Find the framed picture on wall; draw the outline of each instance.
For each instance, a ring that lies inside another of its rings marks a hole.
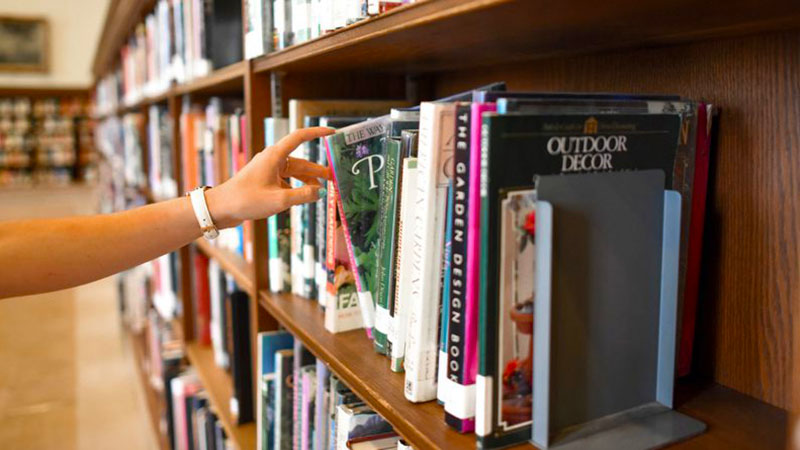
[[[49,68],[49,24],[45,18],[4,16],[0,16],[0,72],[47,72]]]

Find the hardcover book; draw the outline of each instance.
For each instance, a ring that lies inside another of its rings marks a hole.
[[[293,410],[294,396],[293,391],[294,385],[293,380],[294,350],[287,349],[276,351],[275,358],[276,394],[275,409],[276,413],[274,429],[274,448],[277,450],[292,450],[293,419]]]
[[[301,408],[300,412],[301,418],[301,423],[300,450],[312,450],[315,431],[316,390],[317,386],[316,373],[316,363],[302,368],[301,369]]]
[[[290,247],[290,215],[288,211],[284,211],[267,218],[268,238],[268,258],[269,284],[271,292],[291,292],[290,266],[291,262]],[[275,144],[288,133],[288,120],[283,118],[265,118],[265,146],[269,147]]]
[[[479,374],[477,382],[476,431],[480,448],[498,448],[530,439],[532,410],[532,347],[534,291],[533,276],[535,265],[535,176],[603,171],[661,169],[671,181],[682,120],[679,114],[552,114],[507,115],[485,114],[482,121],[481,197],[481,252],[480,318],[481,329]]]
[[[316,377],[317,381],[315,406],[314,415],[314,444],[313,448],[322,450],[328,448],[329,416],[328,410],[330,401],[330,372],[323,360],[317,359],[316,364]]]
[[[408,157],[403,160],[401,195],[399,211],[400,216],[397,233],[398,260],[396,264],[396,292],[394,306],[393,334],[391,348],[391,370],[395,372],[403,372],[408,325],[411,291],[412,261],[412,247],[409,243],[416,195],[417,173],[417,157]]]
[[[258,332],[258,342],[259,394],[259,400],[257,404],[257,448],[263,450],[270,450],[275,448],[274,440],[275,430],[277,382],[276,375],[276,353],[280,350],[287,350],[293,347],[293,336],[285,331],[277,331],[273,332]]]
[[[365,116],[385,114],[389,109],[398,105],[399,101],[371,100],[305,100],[291,99],[289,103],[289,131],[292,132],[303,127],[306,116],[312,117],[327,116]],[[291,264],[292,292],[297,295],[305,296],[305,273],[304,254],[306,230],[309,225],[307,220],[303,222],[303,217],[307,217],[308,204],[290,207],[291,227]],[[308,145],[301,145],[294,156],[304,159],[309,159]],[[303,184],[296,180],[292,180],[293,187],[297,187]]]
[[[379,188],[383,179],[386,155],[383,138],[392,122],[388,116],[343,128],[325,139],[330,164],[337,187],[338,201],[346,243],[354,274],[364,326],[369,337],[374,326],[374,318],[377,266],[376,255],[379,239],[377,217],[379,206]]]
[[[366,405],[359,403],[355,404],[347,404],[338,406],[336,419],[337,425],[337,450],[347,450],[347,442],[355,438],[378,435],[392,432],[392,427],[388,422]]]
[[[405,396],[412,402],[423,402],[436,398],[437,388],[438,331],[440,307],[440,294],[444,233],[445,209],[450,170],[452,166],[453,140],[455,129],[455,103],[424,102],[421,106],[419,137],[417,194],[412,225],[412,263],[411,292],[405,362]]]
[[[302,425],[303,423],[303,412],[302,407],[303,403],[302,378],[302,368],[315,365],[315,357],[302,344],[300,340],[296,339],[294,343],[293,376],[293,388],[292,433],[291,440],[293,449],[299,449],[303,433]]]
[[[244,292],[237,290],[230,295],[228,302],[230,306],[231,314],[233,358],[232,365],[233,396],[230,403],[231,413],[236,419],[236,424],[243,424],[253,421],[253,390],[251,365],[250,324],[249,296]]]

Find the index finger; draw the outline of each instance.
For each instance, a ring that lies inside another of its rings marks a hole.
[[[285,158],[301,144],[308,141],[333,134],[335,130],[325,127],[311,127],[296,130],[278,141],[270,151],[270,155],[276,155],[273,157],[280,159]]]

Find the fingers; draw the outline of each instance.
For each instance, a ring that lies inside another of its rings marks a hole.
[[[314,177],[309,177],[301,175],[296,175],[298,176],[293,177],[302,182],[306,185],[317,186],[315,187],[320,187],[321,185],[318,179]]]
[[[283,177],[290,177],[299,178],[299,176],[303,176],[317,178],[331,179],[329,168],[303,159],[288,157],[288,163],[284,167],[283,173],[280,175]]]
[[[284,159],[301,144],[308,141],[330,135],[335,132],[333,129],[324,127],[311,127],[309,128],[299,129],[286,136],[276,143],[271,149],[269,153],[271,157],[278,159]]]
[[[290,189],[284,191],[285,198],[289,206],[298,205],[318,201],[324,194],[324,190],[318,186],[310,185],[306,185],[301,187]]]

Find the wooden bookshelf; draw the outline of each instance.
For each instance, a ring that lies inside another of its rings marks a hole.
[[[238,285],[252,296],[255,291],[255,284],[253,278],[253,269],[251,265],[240,256],[228,250],[213,245],[203,238],[194,241],[198,248],[210,258],[216,260],[224,271],[231,274]]]
[[[233,394],[232,380],[227,372],[216,365],[213,354],[213,350],[209,347],[202,346],[195,342],[188,342],[185,347],[188,359],[199,376],[202,383],[208,393],[209,399],[228,436],[240,450],[256,449],[255,423],[251,423],[238,426],[230,412],[230,400]]]
[[[144,394],[144,398],[149,414],[151,424],[153,428],[154,436],[161,450],[168,450],[170,446],[167,441],[167,436],[161,430],[161,417],[163,416],[165,409],[164,393],[154,388],[145,369],[145,365],[147,360],[146,343],[146,336],[142,333],[127,333],[130,339],[139,380]]]
[[[285,294],[273,294],[261,290],[259,297],[260,304],[295,336],[317,357],[325,361],[340,378],[367,403],[389,421],[404,438],[416,448],[427,449],[471,448],[475,446],[475,435],[463,435],[455,432],[444,423],[443,410],[435,401],[422,404],[412,404],[405,399],[403,387],[404,377],[389,370],[387,357],[377,354],[361,329],[335,335],[324,329],[324,314],[315,301]],[[681,449],[708,450],[723,448],[782,448],[785,441],[783,433],[787,419],[785,411],[711,382],[694,380],[678,382],[676,392],[676,409],[706,422],[709,429],[703,435],[672,447]],[[531,445],[522,445],[517,448],[535,448]]]
[[[676,408],[709,424],[709,431],[675,447],[690,449],[739,448],[784,448],[791,384],[790,340],[796,328],[788,311],[800,302],[796,286],[800,285],[796,212],[800,209],[800,166],[797,154],[800,90],[800,3],[788,0],[757,4],[748,0],[694,2],[614,0],[601,6],[587,0],[552,2],[516,0],[424,0],[354,24],[314,40],[225,68],[108,115],[144,110],[147,105],[166,101],[173,116],[180,114],[182,95],[201,98],[228,93],[243,97],[248,125],[247,145],[250,156],[263,147],[263,119],[271,115],[270,76],[281,74],[284,112],[288,98],[407,98],[413,101],[433,99],[491,81],[507,81],[511,90],[675,93],[710,100],[722,108],[719,137],[712,160],[706,221],[694,367],[701,381],[681,381],[676,388]],[[255,264],[199,239],[193,246],[215,260],[258,300],[252,322],[253,350],[257,333],[281,325],[291,331],[416,448],[473,448],[475,437],[456,434],[444,425],[442,408],[433,403],[414,405],[403,399],[403,376],[390,372],[385,358],[376,355],[362,331],[333,335],[324,330],[321,311],[313,300],[266,293],[266,228],[261,220],[252,226]],[[229,377],[213,364],[211,351],[192,342],[191,251],[181,250],[181,286],[187,351],[217,409],[224,412],[232,391]],[[151,0],[113,0],[92,70],[99,80],[113,67],[122,43],[155,2]],[[253,448],[256,426],[236,427],[220,416],[240,449]],[[175,155],[176,180],[181,178],[181,155]],[[180,149],[180,135],[175,131],[174,146]]]

